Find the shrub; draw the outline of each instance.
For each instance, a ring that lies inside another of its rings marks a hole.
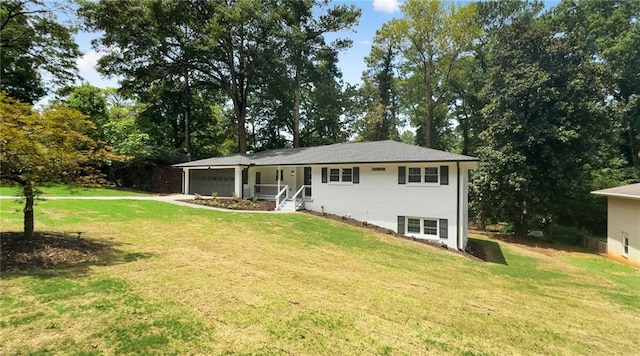
[[[548,240],[555,243],[569,244],[573,245],[577,245],[581,244],[584,238],[590,236],[590,233],[583,229],[551,223],[545,229],[544,233]]]

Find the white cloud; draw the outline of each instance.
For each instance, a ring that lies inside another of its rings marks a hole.
[[[376,11],[391,13],[395,12],[399,10],[399,1],[397,0],[373,0],[373,6]]]
[[[94,70],[98,59],[103,55],[92,49],[87,52],[81,57],[76,60],[77,67],[81,71],[89,71]]]
[[[114,77],[106,78],[96,71],[96,67],[98,59],[105,54],[92,49],[88,51],[81,57],[76,60],[76,64],[83,82],[86,82],[92,85],[100,88],[111,87],[117,87],[119,77]]]

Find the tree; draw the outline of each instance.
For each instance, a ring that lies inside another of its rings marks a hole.
[[[608,88],[611,99],[609,105],[621,129],[622,147],[629,164],[636,169],[636,174],[640,174],[640,112],[640,1],[636,0],[586,0],[578,2],[570,1],[563,1],[554,8],[548,16],[547,21],[558,33],[567,33],[577,38],[585,49],[594,57],[608,65],[612,73],[608,81]]]
[[[458,6],[451,4],[447,7],[438,0],[408,0],[400,6],[403,16],[384,24],[381,31],[383,35],[399,45],[402,56],[403,73],[412,93],[417,94],[409,103],[410,113],[420,115],[413,119],[423,137],[422,144],[427,147],[438,147],[435,137],[436,129],[435,124],[438,111],[447,106],[450,80],[452,71],[456,66],[459,60],[469,49],[473,39],[477,37],[479,29],[474,20],[476,6],[472,3],[464,6]],[[447,124],[441,119],[441,126]]]
[[[34,226],[33,206],[36,186],[42,183],[71,179],[80,165],[86,162],[100,160],[104,155],[104,151],[95,151],[95,142],[82,132],[92,125],[80,112],[58,104],[47,108],[41,113],[33,110],[31,105],[23,103],[9,97],[4,93],[0,92],[0,125],[0,164],[3,168],[0,172],[0,180],[15,182],[21,186],[26,200],[24,210],[24,237],[28,239],[33,236]]]
[[[307,83],[311,84],[317,76],[317,63],[327,56],[327,52],[335,53],[351,46],[351,40],[335,39],[332,44],[328,45],[325,40],[325,34],[346,30],[356,24],[361,12],[353,6],[340,5],[329,8],[323,13],[318,13],[329,4],[327,0],[293,0],[283,2],[282,13],[282,20],[284,27],[282,35],[283,41],[283,51],[285,66],[284,76],[292,82],[293,95],[292,122],[293,147],[300,147],[300,117],[303,86]]]
[[[579,215],[585,210],[581,205],[589,195],[592,168],[607,165],[612,129],[603,109],[606,95],[603,79],[607,77],[606,67],[592,58],[572,35],[559,36],[531,14],[520,16],[496,35],[488,62],[489,76],[483,92],[487,104],[483,110],[488,124],[482,135],[485,147],[479,150],[483,165],[479,173],[481,183],[476,197],[490,203],[497,216],[513,221],[516,234],[523,235],[528,224],[535,221],[552,221],[561,225],[575,226],[579,224]]]
[[[86,132],[91,138],[97,141],[104,141],[106,138],[104,132],[105,126],[109,121],[109,115],[107,107],[106,95],[103,90],[87,83],[77,86],[68,87],[61,91],[67,97],[62,101],[71,109],[77,110],[86,116],[93,124],[93,128],[90,132]]]
[[[60,3],[50,1],[28,0],[2,0],[0,6],[0,90],[4,91],[10,96],[27,103],[33,103],[45,95],[49,85],[59,86],[73,82],[77,78],[75,59],[81,55],[72,37],[75,29],[63,25],[58,22],[55,14],[66,10],[65,6]]]
[[[152,1],[135,0],[127,2],[107,1],[83,2],[80,12],[85,18],[88,28],[105,32],[95,45],[108,52],[99,62],[99,68],[104,74],[124,76],[124,89],[131,87],[145,87],[168,88],[178,83],[184,93],[184,126],[186,149],[190,152],[190,120],[193,108],[190,101],[195,92],[203,88],[210,92],[220,90],[225,93],[231,105],[237,129],[238,150],[243,154],[247,148],[246,120],[248,99],[258,79],[261,70],[269,70],[269,65],[263,61],[272,57],[273,45],[271,39],[276,28],[277,15],[273,10],[275,2],[258,0],[169,2],[156,0]]]
[[[359,95],[361,105],[365,111],[364,116],[359,121],[359,139],[370,141],[393,139],[399,140],[398,127],[401,123],[400,115],[397,73],[396,47],[391,40],[383,36],[377,31],[369,56],[366,57],[367,69],[362,76],[363,84],[360,88]]]

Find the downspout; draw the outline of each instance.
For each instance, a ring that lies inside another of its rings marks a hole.
[[[460,161],[456,162],[457,170],[456,168],[457,176],[457,202],[456,207],[457,205],[456,216],[456,230],[457,246],[458,250],[462,250],[462,245],[463,245],[460,240],[461,236],[460,229],[461,231],[460,220],[460,184],[461,186],[460,179]]]

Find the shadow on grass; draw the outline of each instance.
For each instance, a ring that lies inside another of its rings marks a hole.
[[[56,277],[76,277],[89,274],[91,266],[109,265],[127,263],[152,257],[151,253],[131,253],[123,251],[117,247],[123,244],[110,241],[99,240],[88,237],[77,238],[66,234],[55,232],[36,232],[31,240],[24,240],[22,232],[2,232],[0,238],[0,270],[3,279],[28,275],[43,278]]]
[[[467,245],[472,254],[484,261],[487,262],[499,264],[508,265],[500,246],[497,242],[482,239],[478,239],[469,237]]]

